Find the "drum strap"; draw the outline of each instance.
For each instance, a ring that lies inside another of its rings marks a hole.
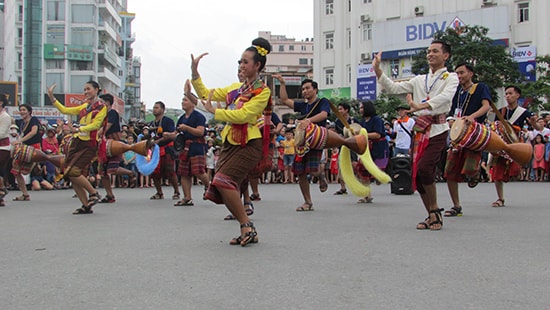
[[[406,129],[402,123],[403,122],[398,122],[399,124],[406,133],[411,137],[412,137],[412,133],[408,130]]]

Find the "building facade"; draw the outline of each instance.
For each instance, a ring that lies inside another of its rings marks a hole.
[[[529,72],[533,68],[534,58],[538,55],[548,55],[550,51],[550,26],[546,15],[550,10],[550,1],[537,0],[346,0],[323,0],[314,2],[314,60],[314,76],[318,81],[321,89],[327,93],[338,94],[349,92],[351,98],[366,99],[375,99],[377,91],[375,78],[370,64],[375,53],[382,50],[382,67],[387,75],[395,79],[406,79],[412,76],[411,67],[413,56],[429,45],[435,32],[446,28],[467,25],[479,25],[489,28],[488,36],[507,45],[522,70]]]
[[[131,93],[133,101],[139,101],[139,83],[127,88],[126,79],[135,75],[135,68],[140,68],[139,58],[132,58],[131,45],[135,37],[131,32],[131,25],[134,15],[126,12],[127,0],[3,0],[4,11],[1,31],[3,35],[3,59],[0,80],[13,81],[19,85],[19,103],[28,103],[37,107],[44,107],[50,104],[45,93],[49,85],[56,84],[56,97],[66,105],[75,105],[81,103],[84,84],[90,80],[96,80],[105,92],[112,93],[116,97],[115,107],[123,116],[133,110],[125,108],[126,93]]]
[[[272,35],[270,31],[260,31],[259,36],[268,40],[272,46],[272,51],[269,56],[268,61],[264,70],[264,78],[272,90],[274,97],[274,104],[273,111],[281,117],[287,114],[293,114],[294,112],[285,106],[280,104],[278,98],[280,84],[279,81],[273,78],[272,74],[276,73],[280,74],[284,77],[289,97],[293,99],[301,97],[300,85],[302,80],[312,77],[313,57],[313,39],[308,38],[298,41],[293,38],[288,38],[283,35]]]

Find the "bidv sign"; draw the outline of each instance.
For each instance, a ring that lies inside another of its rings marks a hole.
[[[456,16],[451,22],[452,23],[447,24],[447,21],[427,23],[420,24],[414,25],[406,25],[406,41],[413,41],[431,39],[435,33],[439,31],[444,31],[448,27],[455,29],[459,29],[461,27],[465,25],[463,21]]]

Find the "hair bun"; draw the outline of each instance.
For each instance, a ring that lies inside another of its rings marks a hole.
[[[258,37],[252,41],[252,45],[255,46],[265,49],[265,55],[262,56],[264,56],[268,54],[272,51],[272,49],[271,45],[267,39],[260,37]]]

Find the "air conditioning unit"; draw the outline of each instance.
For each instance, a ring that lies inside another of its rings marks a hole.
[[[371,19],[370,15],[366,14],[365,15],[361,15],[361,22],[370,22],[371,20]]]
[[[485,5],[489,5],[494,3],[496,1],[492,0],[483,0],[483,4]]]
[[[366,60],[370,60],[371,58],[371,54],[369,53],[361,53],[361,60],[365,61]]]
[[[423,15],[424,13],[424,6],[420,5],[414,8],[415,15]]]

